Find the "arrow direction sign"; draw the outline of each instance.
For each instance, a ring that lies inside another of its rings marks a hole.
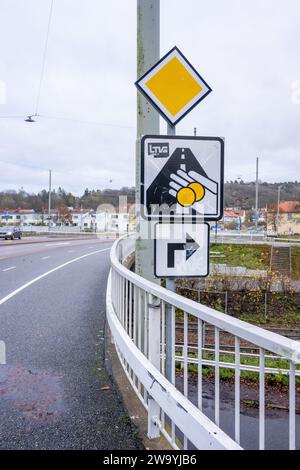
[[[168,255],[167,262],[167,267],[170,268],[174,268],[175,266],[175,252],[181,250],[185,250],[186,246],[184,243],[169,243],[167,247],[167,257]]]
[[[167,264],[168,268],[174,268],[175,266],[175,252],[180,250],[184,250],[186,254],[186,261],[196,252],[198,248],[200,248],[199,244],[191,237],[187,234],[186,237],[186,242],[184,243],[169,243],[168,246],[168,259]]]
[[[186,260],[188,260],[200,247],[196,240],[194,240],[190,235],[189,238],[186,239],[186,248],[185,246],[186,252]]]
[[[180,224],[166,224],[156,224],[155,229],[155,275],[158,277],[203,277],[208,275],[209,271],[209,257],[208,253],[209,247],[209,227],[207,223],[195,224],[190,223]]]

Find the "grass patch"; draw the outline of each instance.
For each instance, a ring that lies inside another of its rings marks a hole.
[[[212,243],[210,246],[210,252],[218,252],[218,255],[222,255],[222,257],[215,257],[212,253],[211,258],[211,262],[216,264],[221,263],[234,267],[238,266],[245,267],[249,269],[256,269],[265,270],[269,268],[270,264],[271,247],[268,245],[258,245],[236,244],[225,244]]]
[[[277,384],[288,386],[289,384],[289,376],[281,372],[289,369],[289,361],[279,358],[272,359],[270,358],[265,358],[265,367],[270,368],[278,369],[278,373],[269,373],[265,374],[266,383],[270,384],[279,385]],[[233,380],[235,376],[235,369],[220,367],[220,380]],[[241,378],[254,382],[258,382],[260,373],[252,371],[241,371]],[[241,358],[241,364],[259,367],[259,357],[243,356]],[[205,365],[202,368],[202,373],[203,377],[214,378],[214,367]],[[227,354],[220,354],[220,362],[234,363],[234,356]],[[198,373],[198,364],[189,364],[188,367],[189,372],[196,374]],[[204,352],[203,357],[204,360],[214,360],[214,353]],[[197,354],[189,354],[189,357],[197,359]],[[300,384],[300,377],[296,377],[296,384]],[[176,363],[177,370],[181,370],[180,364]],[[296,365],[296,370],[300,370],[300,365]]]
[[[298,306],[296,311],[292,299],[291,301],[281,305],[284,310],[284,312],[281,317],[276,311],[269,310],[267,318],[262,314],[240,313],[239,319],[252,324],[262,326],[287,326],[296,327],[300,325],[300,311]]]

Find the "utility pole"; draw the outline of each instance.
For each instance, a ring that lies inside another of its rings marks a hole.
[[[281,189],[281,185],[279,185],[278,188],[277,206],[277,210],[276,223],[276,227],[277,237],[278,235],[279,224],[280,204],[280,197]]]
[[[255,230],[257,233],[258,225],[258,183],[258,169],[259,159],[257,156],[256,161],[256,189],[255,206]]]
[[[152,237],[151,223],[142,219],[141,215],[140,200],[141,202],[140,191],[141,149],[141,136],[148,134],[159,135],[159,114],[147,100],[138,91],[137,96],[137,131],[136,154],[136,219],[137,233],[135,263],[137,273],[143,277],[154,282],[160,282],[154,276],[154,241]],[[160,0],[137,0],[137,78],[141,77],[148,70],[160,59]]]
[[[52,171],[50,168],[49,173],[49,187],[48,204],[48,229],[50,232],[50,226],[51,208],[51,190],[52,192],[51,183],[52,185],[51,177]]]

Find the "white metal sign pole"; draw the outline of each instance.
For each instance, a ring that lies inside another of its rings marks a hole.
[[[150,223],[143,219],[142,220],[140,207],[141,195],[140,193],[141,181],[140,175],[141,171],[141,136],[148,134],[159,135],[159,114],[141,93],[137,92],[137,132],[136,155],[136,205],[137,209],[136,214],[137,238],[136,247],[135,268],[137,273],[147,279],[156,282],[154,274],[154,248],[153,240],[151,236]],[[158,61],[160,56],[160,0],[137,0],[137,75],[138,79],[142,75]]]
[[[136,153],[136,228],[137,236],[135,254],[135,267],[136,273],[153,282],[157,282],[154,275],[154,245],[151,232],[151,223],[143,219],[141,215],[141,136],[148,134],[159,134],[159,114],[141,93],[137,92],[137,130]],[[137,78],[143,74],[159,60],[160,50],[160,0],[137,0]],[[141,316],[141,328],[142,334],[141,343],[141,347],[144,353],[148,353],[144,349],[144,313]],[[142,297],[142,306],[146,304]]]
[[[172,317],[172,308],[169,304],[166,309],[166,376],[169,381],[172,382],[173,375],[172,371],[173,361],[172,355],[173,353],[173,349],[172,345],[175,338],[173,338]],[[175,280],[172,278],[166,278],[166,288],[172,292],[176,292]],[[176,135],[176,127],[168,123],[167,126],[167,134],[171,136]],[[175,317],[173,321],[175,322]]]
[[[151,231],[151,222],[142,219],[140,206],[141,198],[141,136],[148,134],[159,134],[159,114],[147,100],[138,91],[137,98],[137,131],[136,154],[136,215],[137,237],[135,255],[135,270],[141,276],[153,282],[159,282],[154,275],[154,242]],[[137,78],[141,76],[159,60],[160,50],[160,0],[137,0]],[[146,308],[140,317],[142,336],[140,346],[142,350],[155,366],[159,368],[160,364],[160,341],[158,335],[160,328],[160,308],[155,308],[155,299],[151,296],[144,298],[142,295],[141,304]],[[149,395],[148,400],[148,437],[153,438],[158,437],[160,433],[159,429],[154,423],[159,417],[160,409],[157,403]],[[151,334],[152,338],[156,336],[156,341],[145,341],[146,334]],[[145,314],[148,310],[148,328],[145,328]]]

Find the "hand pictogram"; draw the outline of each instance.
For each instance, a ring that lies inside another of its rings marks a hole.
[[[217,183],[210,179],[194,171],[185,172],[185,171],[181,169],[175,174],[170,174],[171,180],[169,184],[170,188],[169,193],[174,197],[181,206],[186,207],[192,207],[195,203],[199,203],[205,196],[206,191],[210,192],[216,196],[217,194],[218,187]]]

